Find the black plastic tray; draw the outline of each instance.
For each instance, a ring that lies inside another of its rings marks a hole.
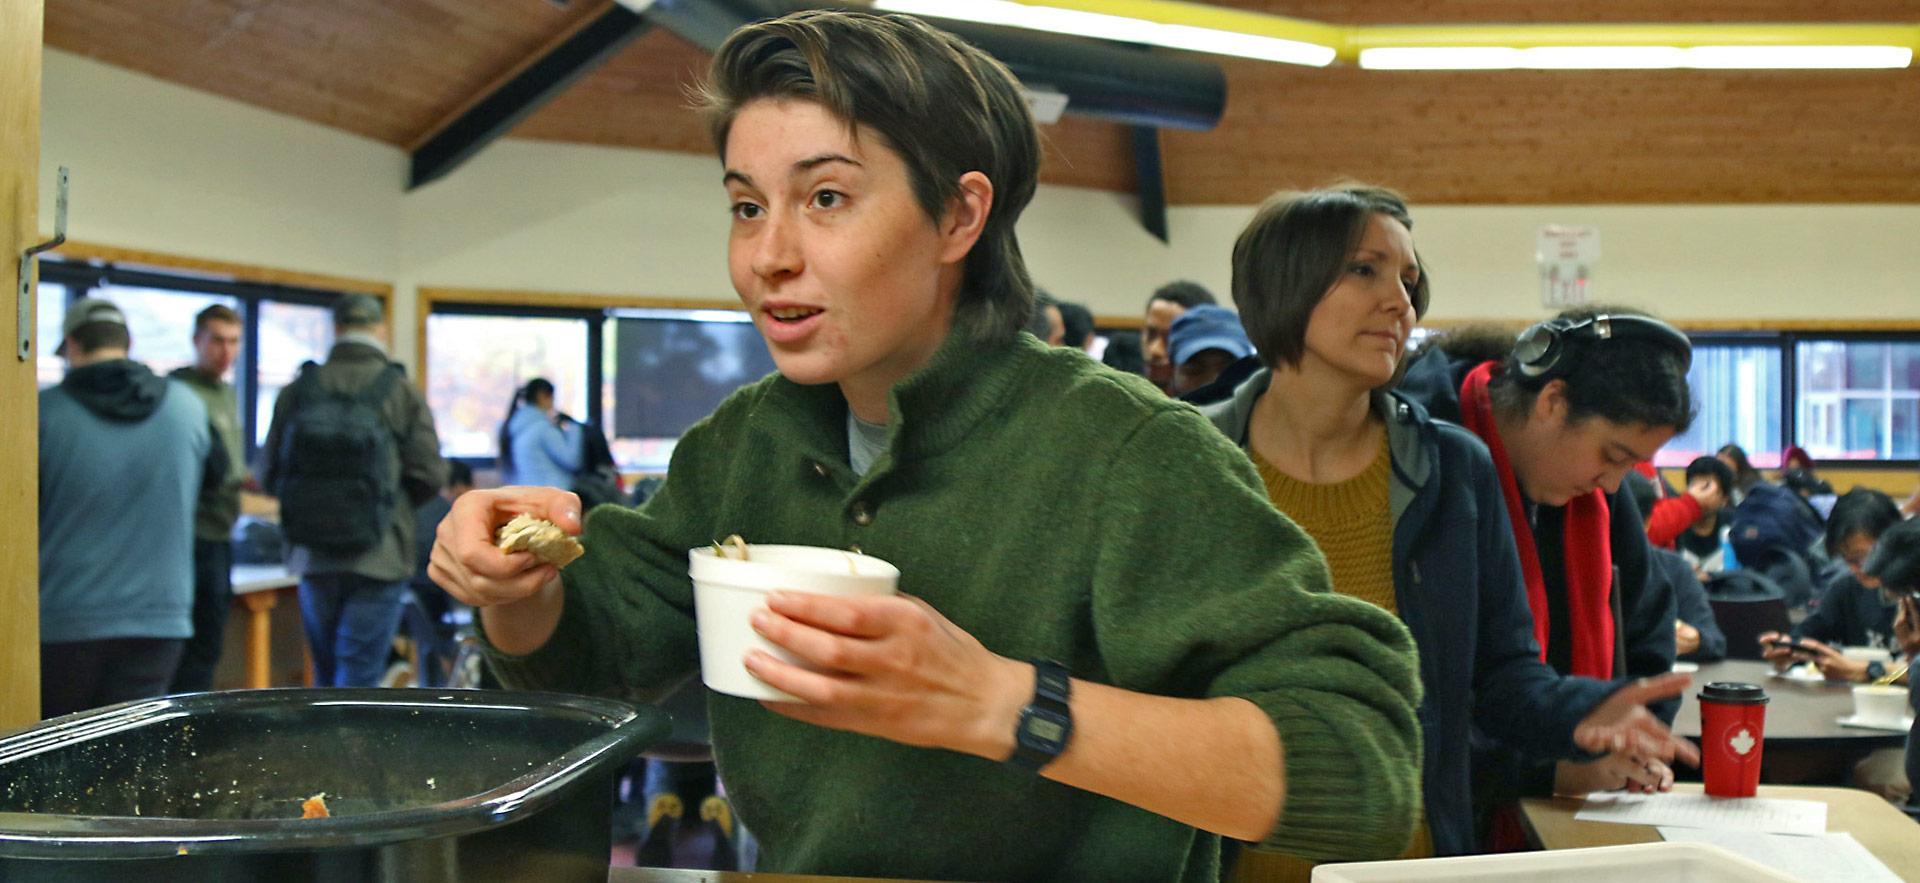
[[[128,703],[48,721],[0,741],[0,879],[123,880],[606,880],[611,834],[609,817],[615,776],[632,757],[666,735],[670,724],[663,712],[607,700],[556,694],[458,690],[306,689],[193,694]],[[323,791],[332,818],[300,819],[302,800]]]

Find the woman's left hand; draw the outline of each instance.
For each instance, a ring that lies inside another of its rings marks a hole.
[[[1645,760],[1670,761],[1676,759],[1691,766],[1699,766],[1699,750],[1688,740],[1673,735],[1667,726],[1646,708],[1647,703],[1679,695],[1691,680],[1686,674],[1669,674],[1640,679],[1617,690],[1579,722],[1574,731],[1574,742],[1588,752],[1619,755]]]
[[[744,664],[753,675],[805,703],[762,702],[771,711],[818,726],[866,734],[914,746],[943,748],[1001,761],[1011,754],[1018,714],[1033,692],[1032,666],[999,656],[923,601],[913,596],[843,597],[777,591],[769,596],[767,609],[753,615],[754,630],[819,671],[793,665],[761,651],[749,651]]]

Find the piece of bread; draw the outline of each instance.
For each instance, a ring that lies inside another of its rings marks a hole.
[[[542,561],[561,569],[584,554],[584,549],[574,538],[568,535],[552,522],[522,513],[501,527],[497,535],[497,547],[504,552],[529,551]]]

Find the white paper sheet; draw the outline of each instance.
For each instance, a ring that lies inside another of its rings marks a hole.
[[[1687,841],[1711,844],[1811,883],[1899,883],[1901,879],[1849,834],[1841,833],[1801,836],[1676,827],[1659,827],[1665,841]]]
[[[1715,798],[1697,793],[1635,794],[1609,793],[1589,796],[1576,815],[1577,820],[1805,835],[1821,834],[1826,831],[1826,804],[1814,801],[1755,798]]]

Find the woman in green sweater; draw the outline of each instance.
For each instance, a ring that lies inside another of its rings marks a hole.
[[[535,512],[578,531],[578,499],[558,490],[522,488],[465,494],[443,522],[431,559],[434,580],[480,610],[495,664],[507,684],[651,699],[695,674],[698,662],[687,550],[736,533],[756,542],[859,548],[899,566],[901,597],[844,599],[776,592],[755,627],[818,672],[750,653],[748,670],[804,703],[759,702],[709,693],[713,749],[740,817],[762,842],[762,870],[938,879],[1217,881],[1220,834],[1324,859],[1386,858],[1404,849],[1418,809],[1419,687],[1411,641],[1400,622],[1369,604],[1329,593],[1326,567],[1307,537],[1270,507],[1248,460],[1189,407],[1132,378],[1020,334],[1033,298],[1013,227],[1035,188],[1039,142],[1012,76],[984,54],[911,18],[824,11],[743,27],[715,55],[707,93],[732,221],[728,253],[732,283],[772,351],[780,372],[738,392],[679,442],[664,486],[640,510],[600,507],[585,523],[585,557],[564,572],[494,549],[491,532],[516,512]],[[1065,685],[1070,729],[1024,728],[1042,699]],[[1206,501],[1209,534],[1172,529],[1179,498]]]

